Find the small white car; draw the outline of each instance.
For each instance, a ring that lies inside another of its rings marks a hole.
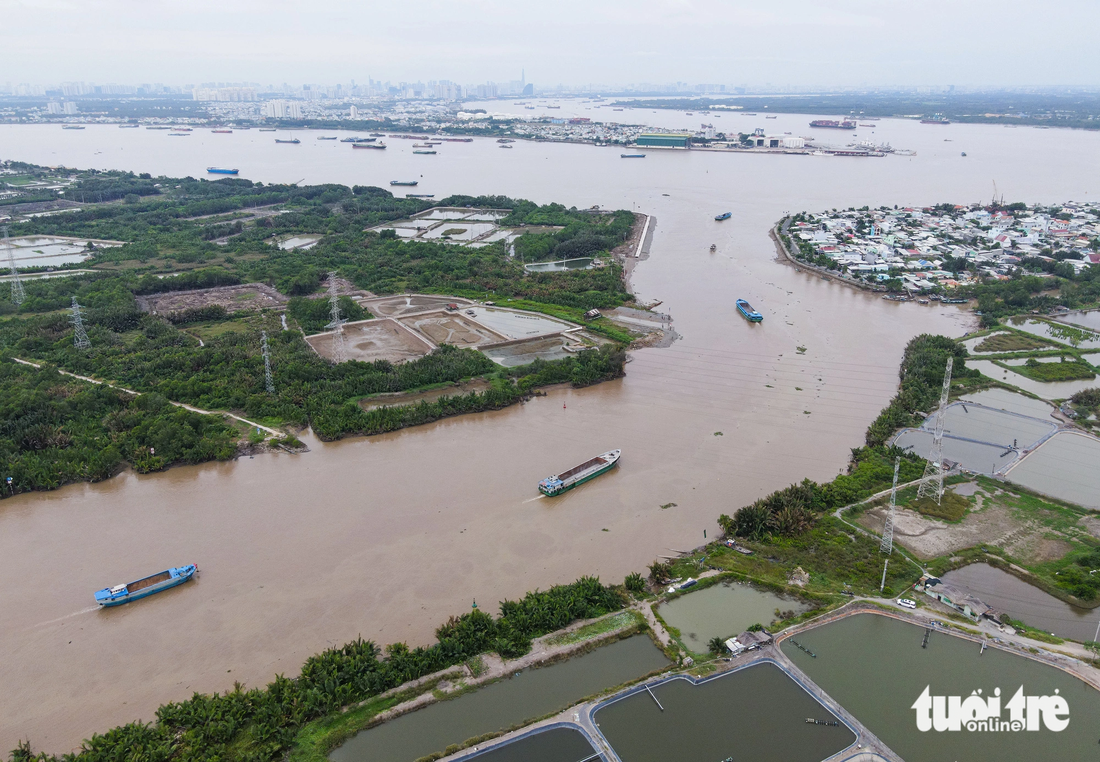
[[[901,606],[908,609],[916,609],[916,602],[910,599],[899,598],[896,602]]]

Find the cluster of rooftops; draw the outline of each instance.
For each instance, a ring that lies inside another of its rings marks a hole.
[[[1050,207],[1035,205],[962,206],[943,204],[935,207],[862,209],[797,215],[788,229],[793,239],[836,262],[836,268],[869,281],[884,281],[894,276],[902,279],[909,290],[925,290],[938,286],[952,288],[978,278],[1008,278],[1028,258],[1064,264],[1076,271],[1100,262],[1100,203],[1064,203]],[[959,267],[957,260],[966,260],[967,268]]]

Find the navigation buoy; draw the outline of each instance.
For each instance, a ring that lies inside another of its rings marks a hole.
[[[565,403],[563,403],[563,409],[567,409],[565,408],[567,407]]]

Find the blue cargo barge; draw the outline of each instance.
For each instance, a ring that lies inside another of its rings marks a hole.
[[[213,174],[238,175],[240,169],[233,168],[208,167],[206,171]]]
[[[95,593],[95,599],[100,606],[111,607],[120,605],[146,597],[181,584],[191,579],[197,571],[197,564],[190,564],[185,566],[171,568],[167,570],[133,582],[103,589]]]

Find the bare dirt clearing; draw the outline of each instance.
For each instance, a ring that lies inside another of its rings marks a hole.
[[[984,544],[1000,547],[1012,556],[1028,563],[1039,563],[1063,557],[1074,546],[1063,540],[1058,532],[1036,520],[1017,517],[1014,510],[997,500],[999,492],[992,495],[980,488],[963,490],[974,494],[975,503],[965,517],[958,523],[953,524],[923,516],[912,510],[899,506],[895,518],[894,539],[921,559],[928,559],[950,554],[969,547]],[[885,506],[880,506],[866,512],[857,519],[859,524],[878,533],[883,530],[885,519]],[[969,489],[971,485],[958,485]]]
[[[359,401],[359,405],[365,410],[370,410],[382,407],[416,404],[422,401],[430,402],[445,397],[467,394],[473,392],[483,392],[492,386],[487,380],[478,378],[464,383],[451,384],[445,387],[421,392],[386,394],[372,396]]]
[[[189,309],[216,306],[224,307],[227,312],[233,312],[265,308],[282,307],[289,299],[271,287],[260,283],[247,284],[174,292],[143,296],[138,296],[136,300],[140,310],[154,314],[166,314]]]
[[[445,343],[460,347],[469,347],[504,341],[509,338],[477,323],[460,314],[441,311],[402,319],[403,324],[425,335],[436,345]]]
[[[410,294],[392,296],[376,297],[363,301],[360,305],[378,317],[401,317],[408,314],[423,312],[433,309],[441,309],[451,302],[464,307],[473,303],[467,300],[449,296],[432,296]]]
[[[346,355],[347,359],[369,362],[384,360],[395,363],[403,362],[424,356],[433,348],[397,321],[388,318],[345,324],[344,329]],[[324,333],[306,337],[306,340],[320,356],[330,360],[335,358],[332,333]]]

